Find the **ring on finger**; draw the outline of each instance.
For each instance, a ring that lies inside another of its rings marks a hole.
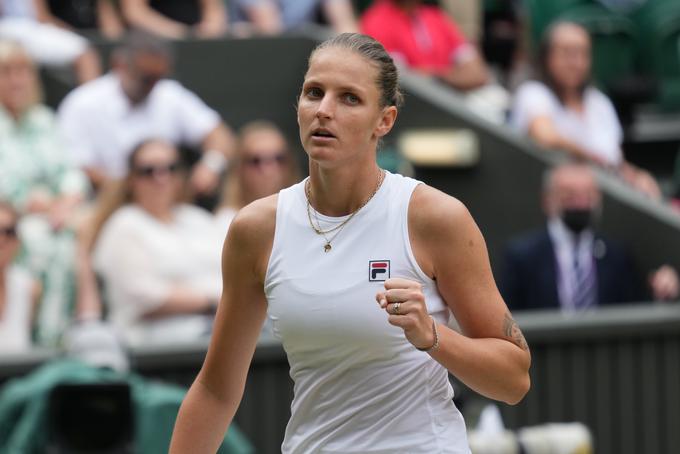
[[[400,302],[396,302],[393,306],[392,310],[392,314],[395,315],[400,315]]]

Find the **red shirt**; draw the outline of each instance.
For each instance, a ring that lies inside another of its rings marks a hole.
[[[391,0],[378,0],[365,11],[360,22],[361,31],[380,41],[389,53],[398,60],[403,60],[410,67],[438,73],[444,72],[453,66],[456,53],[467,44],[463,35],[453,21],[438,7],[427,5],[419,5],[411,15],[402,10]]]

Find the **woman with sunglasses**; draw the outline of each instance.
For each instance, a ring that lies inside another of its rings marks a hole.
[[[5,201],[0,201],[0,353],[14,352],[26,350],[31,346],[31,331],[33,323],[34,312],[41,290],[40,284],[32,278],[29,272],[16,264],[15,259],[19,250],[20,244],[17,234],[18,213],[11,204]]]
[[[188,341],[207,335],[210,331],[213,313],[221,291],[220,266],[220,252],[213,246],[222,240],[223,234],[215,225],[212,215],[203,209],[181,202],[185,179],[180,167],[179,151],[172,145],[161,140],[150,140],[139,145],[130,156],[128,174],[121,183],[102,196],[93,224],[94,230],[92,234],[94,271],[103,279],[104,295],[112,321],[129,343],[163,343]]]
[[[223,292],[207,357],[179,412],[170,453],[214,453],[239,404],[262,322],[268,316],[287,354],[295,386],[291,414],[282,447],[283,453],[435,453],[470,454],[463,418],[453,403],[449,372],[476,391],[493,399],[515,404],[528,392],[530,352],[495,285],[483,237],[466,208],[457,200],[415,180],[381,170],[375,161],[378,143],[393,127],[400,102],[396,67],[384,48],[375,40],[362,34],[341,34],[321,44],[311,53],[297,107],[300,140],[309,158],[310,178],[242,209],[231,224],[223,250]],[[453,314],[461,331],[448,328],[449,315]]]
[[[229,224],[238,211],[245,206],[256,200],[276,193],[282,189],[299,181],[299,169],[285,137],[278,127],[269,121],[257,120],[244,125],[240,130],[234,163],[230,168],[226,177],[220,205],[216,211],[216,218],[219,226],[226,232]]]

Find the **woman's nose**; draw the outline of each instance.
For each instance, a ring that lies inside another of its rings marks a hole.
[[[324,96],[319,103],[316,114],[317,118],[332,118],[333,108],[334,108],[332,99],[328,96]]]

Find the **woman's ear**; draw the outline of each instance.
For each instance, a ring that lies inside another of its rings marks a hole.
[[[394,125],[397,117],[398,111],[395,106],[390,106],[383,109],[381,117],[377,126],[375,130],[375,135],[379,138],[383,137],[388,134]]]

